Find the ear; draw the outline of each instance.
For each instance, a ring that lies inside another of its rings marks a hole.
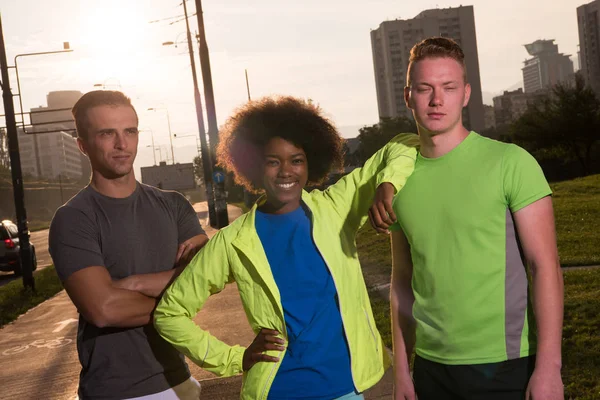
[[[77,137],[77,142],[79,149],[84,155],[88,156],[88,153],[86,148],[86,144],[84,140],[80,137]]]
[[[471,87],[469,83],[468,82],[465,86],[465,94],[463,103],[463,107],[466,107],[469,101],[471,93]]]
[[[411,105],[410,104],[410,88],[409,86],[405,86],[404,89],[404,100],[407,107],[407,108],[412,109]]]

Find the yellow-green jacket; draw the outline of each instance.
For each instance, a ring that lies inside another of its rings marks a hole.
[[[278,330],[287,339],[286,327],[278,288],[275,282],[266,256],[255,228],[256,205],[251,210],[217,233],[195,257],[165,293],[154,313],[154,325],[162,336],[199,366],[220,376],[229,376],[242,373],[243,347],[227,345],[199,327],[192,320],[210,295],[220,292],[228,282],[236,282],[249,323],[256,334],[263,328]],[[310,212],[314,241],[332,275],[339,298],[339,307],[350,352],[352,376],[356,389],[361,392],[377,383],[389,365],[389,359],[374,321],[367,291],[358,259],[355,237],[357,230],[366,222],[368,209],[372,203],[375,190],[380,183],[391,182],[399,191],[414,168],[418,139],[416,135],[404,134],[397,136],[368,160],[363,167],[355,170],[324,191],[303,192],[302,200]],[[278,363],[259,362],[244,374],[241,399],[266,399],[273,381],[285,352],[270,351],[267,353],[280,358]]]

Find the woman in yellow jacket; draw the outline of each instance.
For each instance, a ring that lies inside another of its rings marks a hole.
[[[399,135],[369,159],[362,168],[356,169],[325,190],[304,191],[307,184],[321,183],[333,167],[341,166],[343,140],[317,106],[288,96],[250,102],[235,113],[221,130],[218,151],[218,162],[233,173],[237,182],[247,188],[265,192],[252,209],[215,235],[164,294],[154,314],[155,326],[161,335],[199,366],[220,376],[244,374],[241,399],[361,399],[363,391],[377,383],[389,364],[387,354],[374,321],[358,258],[355,237],[357,230],[364,224],[377,187],[384,182],[390,182],[399,191],[413,170],[418,140],[416,135]],[[222,290],[226,284],[236,281],[248,320],[257,337],[248,348],[227,345],[200,328],[192,320],[209,296]]]

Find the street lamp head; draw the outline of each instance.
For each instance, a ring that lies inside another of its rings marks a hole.
[[[175,45],[175,42],[171,41],[166,41],[168,42],[163,42],[162,45],[164,46]]]

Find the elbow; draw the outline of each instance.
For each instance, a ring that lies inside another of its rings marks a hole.
[[[99,328],[105,328],[115,326],[118,322],[118,310],[108,300],[96,305],[93,309],[92,309],[83,314],[84,318],[94,325]]]
[[[99,328],[106,328],[111,326],[111,322],[109,317],[107,313],[103,309],[103,307],[98,307],[93,310],[89,310],[86,312],[81,312],[82,316],[90,323]]]

